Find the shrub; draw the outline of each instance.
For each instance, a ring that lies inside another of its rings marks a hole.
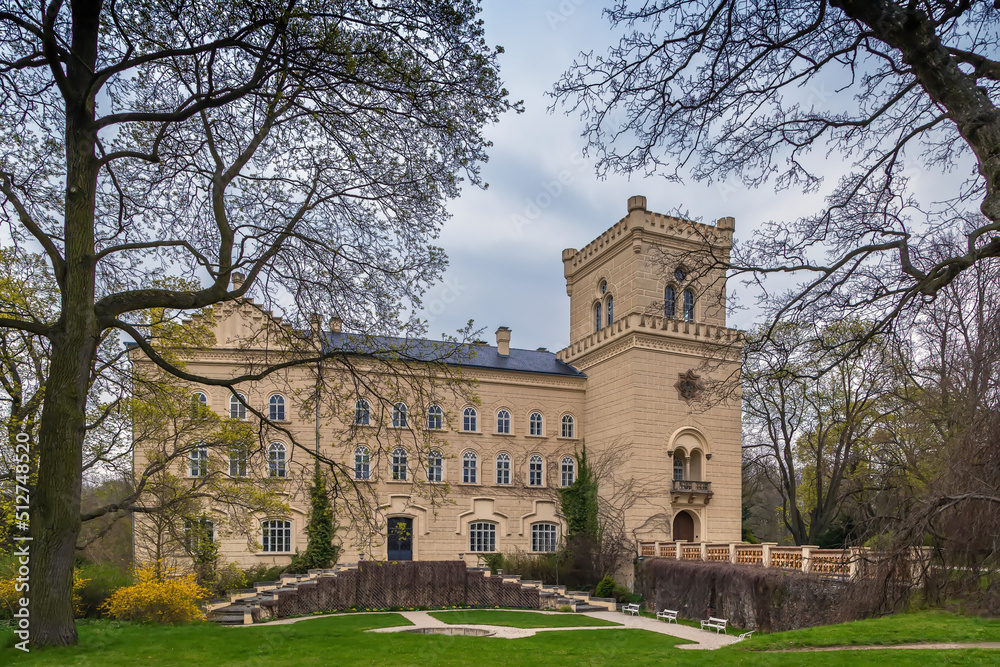
[[[153,564],[136,569],[136,584],[117,589],[102,606],[102,610],[117,619],[143,622],[172,623],[184,623],[202,619],[203,615],[198,605],[198,601],[208,596],[208,592],[197,584],[195,575],[176,576],[171,572],[164,572],[162,578],[157,578],[156,573],[158,568]]]
[[[274,581],[279,579],[282,573],[286,572],[287,566],[281,565],[269,566],[265,564],[260,564],[243,570],[244,580],[247,587],[253,586],[255,582]]]
[[[604,576],[597,585],[595,591],[595,597],[609,598],[614,596],[617,583],[612,576]]]
[[[214,593],[218,596],[223,597],[232,591],[245,588],[250,585],[247,581],[245,572],[235,563],[230,563],[217,569]]]
[[[16,558],[11,555],[5,555],[0,563],[0,619],[8,619],[13,617],[14,610],[18,607],[18,599],[26,596],[25,592],[16,591],[16,581],[18,564]],[[80,592],[90,580],[83,577],[79,570],[74,570],[72,596],[75,616],[79,617],[83,615],[83,607]]]
[[[94,563],[83,565],[78,572],[82,578],[86,579],[86,583],[79,590],[79,615],[83,617],[103,617],[101,607],[117,589],[131,585],[133,581],[132,572],[114,565]]]

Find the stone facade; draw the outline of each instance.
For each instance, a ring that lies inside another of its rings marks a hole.
[[[576,473],[575,456],[585,443],[590,458],[617,463],[601,481],[602,496],[632,488],[633,498],[624,500],[626,531],[637,540],[736,541],[740,536],[740,400],[719,388],[738,386],[741,336],[725,326],[725,275],[702,258],[707,254],[728,255],[734,226],[732,217],[707,226],[649,212],[644,197],[632,197],[627,216],[583,249],[562,251],[570,305],[570,345],[558,353],[516,348],[516,334],[501,326],[495,346],[402,341],[404,363],[373,349],[379,342],[366,339],[349,353],[327,362],[320,380],[316,363],[293,368],[235,387],[246,397],[248,420],[260,423],[253,413],[268,416],[272,396],[283,396],[285,418],[260,427],[261,450],[250,454],[247,466],[267,478],[271,442],[285,447],[285,476],[264,479],[285,502],[288,511],[253,517],[244,533],[226,526],[225,512],[214,512],[215,540],[224,559],[246,565],[287,563],[292,552],[304,550],[313,447],[334,465],[344,489],[336,499],[342,561],[355,561],[359,553],[375,559],[454,560],[461,555],[474,564],[476,548],[531,551],[551,547],[550,536],[562,537],[566,525],[559,511],[558,488]],[[280,341],[284,325],[248,300],[217,307],[206,322],[217,342],[187,358],[187,371],[204,377],[229,378],[306,353]],[[334,319],[326,332],[315,321],[311,339],[324,351],[348,349],[354,340]],[[290,542],[278,551],[264,551],[259,526],[262,520],[290,521]],[[225,386],[191,386],[205,396],[208,410],[227,415],[233,393]],[[405,538],[388,552],[386,525],[404,519]],[[428,429],[428,405],[442,407],[442,429]],[[393,455],[406,451],[405,476],[394,480]],[[441,453],[441,482],[433,480],[428,453]],[[136,469],[141,471],[150,459],[142,441],[136,441]],[[465,479],[463,465],[469,453],[476,456],[476,481]],[[137,351],[132,351],[137,373],[147,373],[152,364]],[[177,475],[191,476],[190,462],[183,456],[176,461]],[[509,458],[510,482],[497,473],[498,459]],[[367,425],[356,410],[359,395],[368,401]],[[398,425],[397,401],[407,405],[406,427]],[[493,535],[470,535],[470,525],[492,527]],[[465,410],[476,410],[475,429],[466,429]],[[668,285],[674,291],[674,313],[665,312]],[[368,447],[368,458],[357,459],[358,447]],[[229,474],[222,464],[210,474]],[[226,454],[209,451],[210,461]]]

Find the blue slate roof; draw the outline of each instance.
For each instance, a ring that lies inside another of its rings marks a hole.
[[[478,368],[584,378],[585,374],[558,359],[553,352],[511,348],[509,356],[501,356],[496,347],[485,344],[461,344],[453,342],[403,338],[366,336],[347,333],[325,332],[325,352],[343,351],[352,354],[385,358],[399,358],[412,361],[439,362],[459,367]]]

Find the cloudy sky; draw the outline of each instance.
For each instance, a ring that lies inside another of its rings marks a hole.
[[[592,161],[583,158],[580,117],[546,111],[552,101],[545,94],[578,53],[585,50],[602,51],[615,40],[608,23],[601,13],[603,3],[596,0],[485,0],[483,14],[489,43],[503,46],[507,52],[501,56],[501,75],[514,100],[524,99],[525,114],[509,114],[486,133],[495,144],[483,173],[489,189],[466,188],[461,197],[449,206],[454,218],[445,226],[440,242],[451,261],[443,282],[428,292],[423,315],[430,323],[430,336],[455,332],[470,319],[485,330],[481,338],[493,344],[495,329],[502,324],[513,329],[511,346],[532,349],[543,346],[555,351],[568,345],[568,304],[560,252],[566,247],[581,248],[625,215],[627,198],[634,194],[646,195],[648,209],[665,213],[679,208],[709,223],[729,214],[736,218],[738,239],[763,220],[789,218],[789,209],[801,204],[801,196],[790,192],[782,199],[766,188],[755,192],[729,183],[707,185],[702,183],[673,184],[660,177],[612,177],[601,181],[595,176]],[[565,169],[573,180],[560,191],[553,185]],[[745,316],[734,325],[745,327],[750,319]]]

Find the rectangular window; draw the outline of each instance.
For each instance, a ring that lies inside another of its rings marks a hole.
[[[557,525],[549,523],[537,523],[532,525],[531,530],[531,550],[534,552],[553,552],[557,550],[558,534]]]
[[[207,448],[203,447],[197,447],[191,451],[189,465],[189,475],[192,477],[201,477],[208,475],[208,463],[207,465],[208,453]]]
[[[470,551],[476,553],[488,553],[496,551],[496,524],[487,522],[477,522],[469,524],[470,547]]]
[[[262,527],[262,543],[264,552],[284,553],[291,552],[291,525],[289,521],[272,520],[263,522]]]

